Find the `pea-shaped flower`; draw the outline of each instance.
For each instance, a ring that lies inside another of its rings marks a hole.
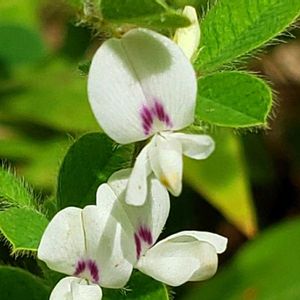
[[[189,60],[178,46],[171,40],[155,32],[145,29],[132,29],[120,39],[109,39],[98,49],[92,61],[88,81],[88,88],[89,100],[93,111],[102,129],[113,139],[118,143],[125,144],[145,140],[152,136],[151,140],[142,150],[137,157],[127,188],[126,202],[135,205],[142,205],[146,199],[147,191],[147,178],[152,172],[164,184],[173,195],[179,195],[182,188],[182,154],[195,159],[206,159],[214,149],[214,142],[209,136],[180,133],[175,132],[193,123],[196,101],[197,83],[194,70]]]
[[[51,293],[50,300],[100,300],[102,296],[101,286],[109,288],[121,288],[127,283],[132,271],[132,260],[135,256],[129,257],[134,249],[131,243],[120,223],[113,218],[109,209],[101,209],[95,206],[88,206],[83,209],[72,207],[65,208],[54,216],[45,231],[38,249],[38,258],[44,261],[50,269],[69,275],[60,281]]]
[[[160,281],[172,286],[177,286],[189,281],[198,281],[207,279],[214,275],[217,269],[218,261],[218,253],[224,252],[226,248],[227,239],[219,235],[207,232],[191,231],[184,231],[170,236],[156,243],[159,236],[163,229],[169,213],[170,203],[167,191],[158,180],[152,177],[148,178],[148,184],[149,188],[147,193],[146,200],[143,205],[139,206],[128,205],[125,201],[125,193],[130,170],[122,170],[113,174],[107,183],[100,186],[97,192],[97,205],[101,210],[110,209],[113,217],[121,224],[126,231],[126,236],[135,247],[128,248],[131,252],[134,248],[133,254],[135,258],[132,262],[133,266],[142,272]]]

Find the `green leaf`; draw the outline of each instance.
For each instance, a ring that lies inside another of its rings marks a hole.
[[[184,177],[187,183],[206,198],[206,200],[220,211],[228,220],[239,228],[242,232],[248,236],[253,236],[257,229],[256,216],[251,195],[242,147],[238,137],[227,131],[222,130],[216,134],[212,135],[216,144],[216,148],[212,155],[207,159],[203,161],[199,161],[186,159],[184,166]]]
[[[22,136],[15,136],[16,132],[13,132],[9,138],[0,140],[0,157],[6,159],[13,160],[19,175],[25,176],[26,181],[38,189],[42,189],[50,191],[53,190],[56,184],[56,178],[58,171],[60,161],[62,160],[71,142],[66,138],[49,138],[46,140],[35,139]]]
[[[230,264],[224,267],[223,271],[219,272],[214,278],[208,281],[197,289],[191,290],[189,295],[184,298],[187,300],[196,300],[200,299],[211,300],[217,300],[221,299],[232,300],[248,299],[267,300],[291,300],[300,299],[299,271],[300,267],[299,252],[300,254],[300,220],[296,219],[277,226],[263,233],[255,240],[247,244],[234,259]]]
[[[127,23],[134,24],[140,26],[150,27],[167,28],[174,28],[188,26],[190,23],[188,19],[167,7],[167,5],[161,0],[117,0],[113,1],[109,0],[101,0],[101,11],[104,18],[109,21],[115,23],[122,25],[123,23]]]
[[[40,0],[28,0],[24,1],[14,0],[7,1],[0,1],[0,17],[1,23],[13,22],[20,25],[25,25],[31,28],[38,28],[39,22],[38,5],[41,3]]]
[[[74,8],[81,9],[83,7],[83,3],[86,2],[90,2],[90,1],[74,0],[69,0],[65,1],[70,5],[72,5],[70,6]]]
[[[86,90],[86,78],[80,75],[78,71],[70,65],[62,61],[57,61],[48,65],[41,69],[32,69],[20,70],[16,75],[16,80],[19,85],[19,89],[15,91],[8,91],[1,103],[1,107],[0,118],[21,121],[28,121],[58,130],[73,132],[82,132],[90,130],[99,130],[99,127],[93,116],[87,99]],[[27,75],[30,71],[30,76]]]
[[[191,6],[195,7],[198,11],[201,8],[207,9],[206,8],[209,2],[211,2],[214,0],[169,0],[166,2],[170,5],[175,7],[176,8],[183,8],[188,5]]]
[[[42,212],[44,212],[46,216],[49,220],[51,220],[57,212],[57,202],[55,197],[53,196],[49,196],[51,197],[47,197],[43,202],[42,207]]]
[[[117,0],[113,1],[106,0],[102,0],[100,6],[101,4],[101,10],[104,17],[108,19],[128,19],[135,18],[162,13],[164,13],[167,7],[159,1],[153,0],[138,0],[140,1],[134,0]]]
[[[71,146],[62,164],[59,175],[57,196],[59,209],[69,206],[74,206],[83,207],[89,204],[95,204],[96,198],[96,190],[100,184],[106,182],[109,176],[114,172],[122,168],[129,167],[131,162],[134,150],[134,145],[118,145],[104,134],[96,133],[91,133],[83,136]]]
[[[32,29],[23,27],[19,25],[13,24],[0,24],[0,45],[2,45],[0,48],[0,61],[6,64],[11,65],[15,65],[33,63],[38,61],[45,56],[45,49],[42,41],[40,36],[37,32]]]
[[[80,71],[82,75],[86,75],[86,76],[88,75],[91,64],[91,60],[87,60],[89,61],[85,61],[78,64],[78,68]]]
[[[154,300],[152,299],[159,300],[168,300],[169,298],[167,289],[165,285],[139,272],[134,272],[129,282],[126,287],[126,289],[122,290],[104,289],[104,295],[103,300]]]
[[[37,262],[42,272],[43,276],[43,278],[47,284],[47,285],[53,289],[59,281],[65,277],[66,277],[66,275],[52,270],[47,267],[46,263],[40,260],[37,261]]]
[[[35,202],[34,197],[32,193],[23,181],[15,176],[12,172],[3,168],[0,168],[0,200],[10,205],[16,205],[22,207],[35,207]]]
[[[18,268],[5,266],[0,266],[0,290],[1,300],[48,300],[50,295],[50,291],[48,287],[44,285],[43,281],[30,273]]]
[[[195,62],[196,68],[201,72],[207,72],[215,70],[225,64],[229,64],[238,58],[263,45],[285,30],[288,26],[294,22],[300,13],[300,0],[292,0],[288,1],[284,0],[219,0],[206,15],[201,24],[201,46],[202,50]]]
[[[267,118],[270,112],[272,105],[272,91],[263,80],[247,73],[239,72],[220,72],[200,78],[198,81],[198,92],[196,112],[196,116],[200,119],[215,125],[236,128],[255,126],[267,126]]]
[[[4,211],[0,211],[0,230],[4,237],[9,242],[12,247],[12,254],[19,253],[17,252],[37,251],[41,238],[48,223],[48,221],[45,216],[38,212],[34,210],[26,208],[10,208]]]

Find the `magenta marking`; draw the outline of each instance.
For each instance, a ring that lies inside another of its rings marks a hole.
[[[144,132],[148,132],[149,133],[151,129],[153,122],[153,118],[150,110],[145,106],[144,106],[142,110],[141,114],[143,121],[143,126]]]
[[[138,259],[139,259],[142,251],[142,242],[146,243],[149,247],[150,246],[153,244],[153,239],[152,234],[149,228],[145,226],[140,226],[138,230],[134,235],[135,242],[136,246],[136,254]]]
[[[76,268],[74,274],[75,276],[79,276],[83,273],[87,271],[91,277],[91,281],[94,283],[99,283],[99,269],[95,261],[90,259],[86,260],[81,260],[77,262]]]
[[[149,106],[143,105],[143,106],[140,112],[140,113],[142,120],[142,125],[145,135],[147,135],[151,132],[155,118],[162,122],[168,127],[172,127],[172,123],[170,117],[165,110],[163,105],[155,99],[153,106],[147,107]]]
[[[172,124],[169,116],[166,114],[165,116],[165,120],[166,124],[170,127],[172,127]]]
[[[165,120],[165,114],[163,106],[160,103],[156,102],[155,101],[155,105],[154,105],[157,118],[162,122],[166,121]]]
[[[96,261],[89,260],[87,264],[92,278],[94,283],[98,283],[99,281],[99,271],[97,266],[95,262]]]
[[[146,124],[150,126],[151,126],[151,125],[153,122],[153,118],[150,110],[146,107],[144,107],[144,109],[142,113],[143,119],[145,123]]]
[[[81,273],[85,271],[86,267],[86,265],[85,261],[78,261],[74,275],[77,276],[81,274]]]
[[[152,245],[153,240],[152,237],[151,231],[146,227],[145,226],[141,226],[138,232],[139,237],[145,242],[149,245]]]
[[[141,241],[138,235],[135,233],[134,236],[136,247],[136,255],[138,259],[140,257],[142,248]]]

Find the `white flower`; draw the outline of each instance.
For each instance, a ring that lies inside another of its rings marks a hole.
[[[197,83],[195,73],[191,64],[180,48],[171,40],[155,32],[144,29],[133,29],[124,35],[122,39],[111,39],[103,43],[96,53],[92,61],[88,82],[88,91],[90,104],[95,115],[103,130],[113,139],[119,143],[124,144],[145,140],[152,136],[151,142],[145,146],[138,156],[128,185],[126,202],[135,205],[143,205],[147,194],[147,177],[153,172],[173,195],[179,195],[182,188],[182,154],[197,159],[206,159],[214,149],[214,141],[208,135],[194,135],[174,132],[193,123],[196,100]]]
[[[88,206],[83,209],[72,207],[66,208],[56,214],[49,224],[45,231],[38,249],[38,258],[44,261],[50,269],[66,274],[70,276],[63,279],[58,283],[52,292],[49,300],[100,300],[102,296],[101,286],[109,288],[121,288],[127,283],[132,271],[132,260],[135,256],[130,256],[134,248],[131,243],[120,223],[111,216],[112,207],[108,207],[101,209],[95,206]]]
[[[207,232],[189,231],[180,232],[156,243],[168,217],[170,206],[169,196],[166,189],[162,186],[158,180],[152,177],[148,178],[149,188],[145,203],[140,206],[136,206],[128,205],[125,201],[125,193],[130,169],[119,171],[113,174],[107,183],[100,186],[97,192],[97,206],[103,210],[107,207],[114,207],[111,212],[115,219],[119,221],[127,232],[126,236],[130,238],[130,243],[135,245],[129,249],[134,249],[135,260],[132,261],[133,265],[142,272],[160,281],[172,286],[177,286],[189,281],[197,281],[207,279],[214,275],[217,269],[218,260],[217,253],[222,253],[226,250],[227,239],[219,235]]]
[[[183,11],[182,14],[188,18],[190,20],[191,24],[190,26],[182,28],[178,28],[176,31],[173,39],[176,43],[183,51],[187,57],[188,59],[192,60],[194,59],[199,47],[201,33],[197,13],[194,7],[190,6],[185,6]]]

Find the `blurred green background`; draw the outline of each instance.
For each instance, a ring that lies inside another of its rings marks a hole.
[[[214,279],[201,283],[191,283],[173,290],[176,299],[189,300],[239,299],[244,300],[287,299],[300,299],[300,130],[300,30],[292,29],[296,39],[285,37],[285,43],[268,47],[263,53],[248,61],[247,69],[258,73],[271,83],[276,101],[269,124],[270,130],[230,131],[218,128],[210,129],[217,146],[215,153],[205,162],[185,161],[185,182],[182,196],[173,199],[171,213],[164,235],[187,229],[193,229],[217,232],[229,238],[228,251],[220,257],[220,268]],[[3,165],[10,166],[31,185],[41,201],[53,197],[56,189],[56,180],[60,164],[68,148],[76,138],[84,133],[100,130],[89,108],[86,90],[86,70],[88,62],[105,37],[97,35],[89,28],[77,26],[77,11],[65,2],[57,0],[11,0],[0,2],[0,157]],[[18,265],[37,273],[32,258],[24,257],[15,258],[9,257],[9,247],[3,242],[0,247],[0,264]],[[200,12],[205,10],[208,1],[188,1],[194,4]],[[182,7],[187,1],[168,1],[176,7]]]

